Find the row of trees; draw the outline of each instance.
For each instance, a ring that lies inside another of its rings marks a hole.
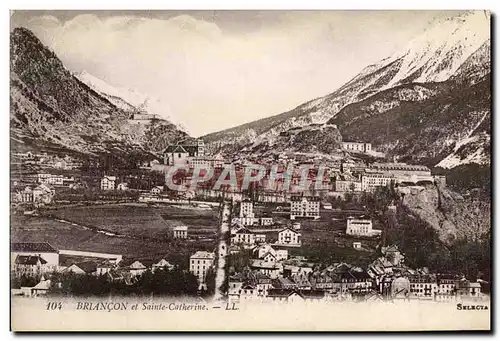
[[[71,273],[54,273],[51,277],[51,286],[49,294],[60,295],[91,296],[106,296],[111,294],[120,295],[152,295],[150,294],[169,296],[196,296],[198,289],[197,278],[189,272],[176,269],[171,271],[165,270],[159,270],[152,272],[149,270],[136,278],[131,280],[128,284],[123,280],[114,282],[109,280],[107,275],[94,276],[92,275],[82,275]]]

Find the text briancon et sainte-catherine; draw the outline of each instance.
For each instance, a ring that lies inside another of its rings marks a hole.
[[[95,303],[87,302],[76,302],[76,310],[93,311],[123,311],[125,310],[144,311],[200,311],[209,310],[208,305],[201,303],[186,303],[182,302],[162,303],[158,303],[144,302],[140,303],[118,302],[99,302]]]

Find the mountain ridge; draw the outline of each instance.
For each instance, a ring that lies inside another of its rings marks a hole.
[[[461,16],[438,22],[408,44],[407,48],[366,67],[349,81],[328,95],[314,99],[286,112],[218,132],[208,134],[203,137],[213,150],[220,151],[227,149],[232,152],[243,148],[247,151],[250,145],[257,146],[261,143],[270,144],[283,132],[291,128],[303,127],[312,124],[337,123],[334,118],[350,105],[366,101],[384,91],[403,86],[411,87],[415,84],[422,84],[432,87],[438,84],[444,88],[464,86],[464,93],[472,93],[465,88],[474,84],[463,84],[471,76],[479,81],[490,73],[490,37],[489,16],[480,11],[466,13]],[[439,90],[439,95],[450,99],[448,90]],[[341,134],[359,138],[356,134],[343,132],[341,123],[339,127]],[[397,149],[396,156],[405,158],[409,154]],[[414,101],[419,103],[421,94],[413,92]],[[468,98],[464,98],[462,102],[454,105],[466,107]],[[486,102],[491,100],[490,91],[486,91],[485,96]],[[435,165],[449,154],[444,154],[435,160]],[[386,150],[393,141],[389,140],[382,149]],[[377,105],[392,105],[390,101],[386,103],[383,101]],[[432,155],[425,155],[423,159],[430,160]],[[374,146],[379,147],[380,143],[375,142]],[[454,152],[451,147],[448,152]],[[429,35],[436,34],[437,38]],[[449,103],[441,103],[449,106]],[[364,128],[370,128],[368,124]]]
[[[128,153],[139,150],[152,157],[159,155],[166,146],[178,139],[190,137],[173,124],[164,120],[156,120],[149,125],[129,124],[130,111],[118,107],[110,100],[74,76],[54,53],[41,42],[32,32],[25,28],[15,28],[11,33],[11,62],[10,101],[11,140],[14,148],[26,144],[36,147],[48,146],[87,155],[115,154],[126,159]]]

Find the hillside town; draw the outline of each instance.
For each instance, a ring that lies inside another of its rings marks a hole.
[[[10,331],[269,331],[362,332],[385,331],[491,331],[494,276],[493,271],[491,157],[492,135],[491,10],[273,10],[179,10],[138,8],[130,10],[43,10],[11,9],[9,19],[9,257]]]
[[[195,292],[199,295],[213,287],[213,273],[221,256],[240,259],[237,265],[230,262],[226,294],[229,301],[240,302],[249,300],[286,302],[297,300],[311,301],[421,299],[440,301],[484,298],[481,288],[486,284],[456,273],[431,273],[426,267],[413,269],[405,264],[405,256],[396,245],[386,245],[383,237],[385,226],[362,210],[350,210],[332,206],[352,195],[375,192],[379,188],[394,188],[399,194],[419,190],[428,186],[446,186],[446,177],[432,174],[427,166],[382,161],[368,162],[363,158],[374,151],[369,143],[341,142],[341,157],[335,159],[282,154],[260,160],[256,163],[266,172],[258,178],[254,172],[255,160],[208,155],[202,139],[188,143],[182,142],[166,147],[162,160],[137,164],[145,177],[156,172],[155,181],[148,180],[149,188],[138,187],[137,183],[125,182],[128,175],[110,172],[93,178],[82,176],[82,163],[68,156],[62,157],[30,153],[17,153],[12,156],[23,167],[37,165],[40,172],[13,175],[11,204],[21,216],[38,216],[59,206],[80,203],[57,198],[60,191],[67,195],[92,192],[93,196],[85,196],[85,205],[100,205],[116,202],[179,207],[218,210],[224,201],[232,205],[230,236],[224,254],[217,255],[216,246],[211,242],[189,256],[183,266],[165,258],[134,259],[125,254],[104,253],[93,250],[67,250],[55,248],[42,239],[11,244],[11,270],[13,277],[24,283],[11,290],[17,294],[32,296],[45,295],[62,283],[57,274],[99,277],[110,283],[134,286],[146,272],[153,274],[161,270],[192,274],[196,284]],[[341,261],[325,263],[310,260],[301,254],[305,241],[310,244],[311,234],[321,224],[335,240],[342,240],[344,247],[360,253],[369,251],[373,258],[366,267]],[[193,186],[194,171],[202,169],[213,171],[215,178],[223,174],[226,167],[232,167],[237,177],[236,186],[226,185],[214,189],[214,178],[205,177]],[[170,228],[169,238],[189,244],[199,240],[188,220]],[[291,166],[290,177],[271,178],[273,171],[283,172]],[[182,169],[172,177],[175,186],[168,186],[168,175],[171,168]],[[247,189],[242,189],[241,184],[249,174],[254,180]],[[213,220],[214,234],[218,234],[218,220]],[[389,212],[397,209],[391,202],[386,208]]]

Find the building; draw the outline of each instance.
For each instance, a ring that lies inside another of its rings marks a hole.
[[[98,273],[97,269],[98,269],[97,263],[92,261],[83,261],[85,262],[75,263],[69,266],[65,269],[62,271],[66,272],[70,272],[79,275],[97,275]]]
[[[352,175],[347,172],[345,173],[336,175],[334,178],[334,185],[333,187],[335,192],[343,192],[362,191],[362,184],[359,178]]]
[[[165,152],[165,165],[170,166],[183,165],[187,165],[188,163],[189,152],[182,146],[181,145],[178,145],[174,146],[168,146]]]
[[[437,281],[438,289],[437,294],[443,296],[447,296],[454,295],[456,291],[456,277],[452,275],[445,274],[443,275],[438,275]]]
[[[241,245],[245,247],[254,247],[257,242],[262,242],[262,236],[264,237],[264,243],[265,241],[265,235],[258,235],[255,234],[247,228],[243,227],[238,229],[232,234],[231,239],[231,244],[236,245]]]
[[[189,269],[198,279],[199,286],[206,289],[206,285],[205,281],[207,272],[209,268],[210,268],[214,265],[215,255],[213,252],[198,251],[190,257],[190,265]]]
[[[123,182],[124,183],[119,183],[117,187],[117,190],[122,191],[130,190],[129,189],[128,184]]]
[[[419,165],[411,165],[403,163],[372,163],[369,168],[365,170],[367,174],[368,173],[376,173],[381,174],[387,176],[393,177],[396,183],[407,183],[416,184],[419,182],[425,182],[434,183],[436,178],[431,175],[431,170],[427,166]]]
[[[358,268],[355,268],[349,265],[344,263],[340,263],[335,267],[331,273],[332,278],[336,284],[335,288],[339,290],[342,294],[348,293],[366,293],[372,290],[373,285],[373,281],[367,272]]]
[[[434,181],[436,185],[441,185],[439,186],[445,187],[446,185],[446,176],[444,175],[433,175]]]
[[[35,285],[35,286],[31,288],[31,296],[36,296],[45,295],[49,292],[51,285],[51,280],[47,280],[42,276],[39,283]]]
[[[298,231],[301,229],[301,225],[300,222],[294,221],[296,222],[293,222],[291,227],[292,227],[293,230]]]
[[[362,186],[361,181],[351,180],[335,180],[334,185],[334,189],[337,193],[338,192],[362,191]]]
[[[253,210],[253,204],[250,200],[245,200],[240,203],[240,207],[239,220],[242,225],[247,226],[249,225],[253,225],[256,220]]]
[[[284,249],[277,249],[273,248],[270,244],[264,243],[254,248],[253,251],[254,256],[258,258],[259,259],[264,259],[266,255],[270,254],[273,255],[276,260],[276,261],[280,261],[288,259],[288,250]]]
[[[326,210],[332,210],[332,208],[333,208],[331,203],[327,202],[325,202],[321,204],[322,208]]]
[[[97,263],[97,268],[96,268],[98,276],[107,274],[111,271],[116,268],[116,264],[107,259]]]
[[[173,228],[173,237],[176,239],[187,239],[188,235],[188,227],[186,226],[178,226]]]
[[[285,228],[285,229],[278,232],[278,244],[280,245],[295,246],[301,246],[301,234],[291,228]]]
[[[461,297],[476,297],[480,296],[481,292],[481,287],[480,283],[476,282],[471,282],[468,280],[464,279],[459,280],[455,282],[456,290],[456,294]]]
[[[274,262],[275,263],[278,261],[275,253],[267,252],[269,253],[264,254],[261,259],[262,259],[266,262],[270,263]]]
[[[382,231],[380,230],[373,229],[373,227],[371,219],[357,219],[352,217],[348,217],[347,220],[346,234],[356,236],[369,236],[380,235]]]
[[[26,256],[18,255],[15,260],[14,265],[14,274],[19,277],[21,276],[34,277],[42,276],[41,275],[46,272],[46,267],[47,261],[42,258],[43,257],[37,256]]]
[[[363,152],[369,152],[372,150],[371,143],[367,143],[349,142],[342,142],[342,145],[343,149],[350,151]]]
[[[174,265],[173,265],[164,259],[162,259],[156,263],[152,264],[152,271],[154,272],[158,270],[166,270],[170,271],[174,269]]]
[[[286,303],[314,302],[319,302],[325,299],[325,291],[305,290],[301,291],[297,289],[273,289],[268,290],[267,300],[272,301]]]
[[[297,218],[311,218],[316,220],[320,218],[320,201],[318,197],[296,196],[292,196],[291,198],[290,219],[293,220]]]
[[[114,176],[104,176],[101,180],[101,190],[114,190],[115,188],[116,177]]]
[[[391,298],[396,299],[408,299],[411,293],[412,294],[413,294],[413,290],[414,286],[413,287],[409,279],[405,277],[396,277],[390,284],[390,294]]]
[[[203,140],[199,139],[192,143],[182,143],[175,145],[171,145],[167,147],[164,153],[164,164],[169,166],[178,165],[189,164],[190,158],[197,158],[205,156],[205,146]]]
[[[51,186],[46,184],[42,184],[34,188],[27,186],[21,190],[16,190],[11,193],[11,199],[13,203],[23,203],[46,204],[50,204],[53,200],[55,193],[54,189],[50,187]]]
[[[127,267],[131,275],[134,276],[139,276],[143,274],[143,273],[147,271],[147,267],[141,262],[139,261],[135,261]]]
[[[438,286],[436,276],[427,274],[423,275],[418,274],[409,276],[410,288],[410,295],[416,297],[433,299],[438,292]]]
[[[381,251],[385,258],[389,260],[396,266],[400,266],[403,264],[404,260],[404,254],[401,253],[396,245],[390,245],[392,246],[383,247],[382,246]]]
[[[412,174],[424,176],[431,176],[431,170],[427,166],[421,165],[412,165],[404,163],[393,163],[374,163],[370,165],[370,169],[376,172],[383,172],[390,173],[396,175],[410,175]]]
[[[228,284],[228,298],[230,302],[239,301],[240,295],[242,291],[243,286],[245,283],[245,277],[242,273],[238,273],[238,274],[231,276],[230,276]]]
[[[14,203],[27,203],[32,202],[34,201],[33,190],[31,186],[27,186],[22,189],[14,190],[11,194],[11,202]]]
[[[151,189],[151,194],[158,195],[160,195],[164,190],[164,186],[156,186]]]
[[[214,156],[216,157],[204,156],[198,156],[190,157],[188,160],[189,166],[192,167],[200,166],[203,168],[222,168],[224,165],[224,159],[219,155]]]
[[[45,184],[41,184],[33,189],[33,201],[36,203],[50,204],[53,200],[53,198],[55,194],[55,190],[49,185]]]
[[[51,246],[49,243],[42,242],[38,243],[23,242],[21,243],[11,243],[11,261],[12,269],[15,269],[15,261],[18,256],[36,256],[41,258],[47,262],[44,265],[46,271],[55,271],[59,265],[59,251]]]
[[[45,173],[40,173],[38,174],[37,175],[37,182],[40,184],[52,185],[61,186],[64,184],[64,176],[62,175],[57,175]]]
[[[396,178],[393,175],[380,173],[364,173],[361,177],[361,191],[374,191],[378,187],[384,187],[390,185],[391,182],[396,182]]]
[[[256,271],[261,274],[268,276],[272,279],[278,278],[278,277],[281,271],[282,273],[282,268],[281,264],[274,261],[268,262],[262,259],[253,259],[250,264],[250,268],[255,271]]]
[[[263,226],[268,226],[273,225],[273,218],[271,217],[261,217],[260,220],[260,225]]]

